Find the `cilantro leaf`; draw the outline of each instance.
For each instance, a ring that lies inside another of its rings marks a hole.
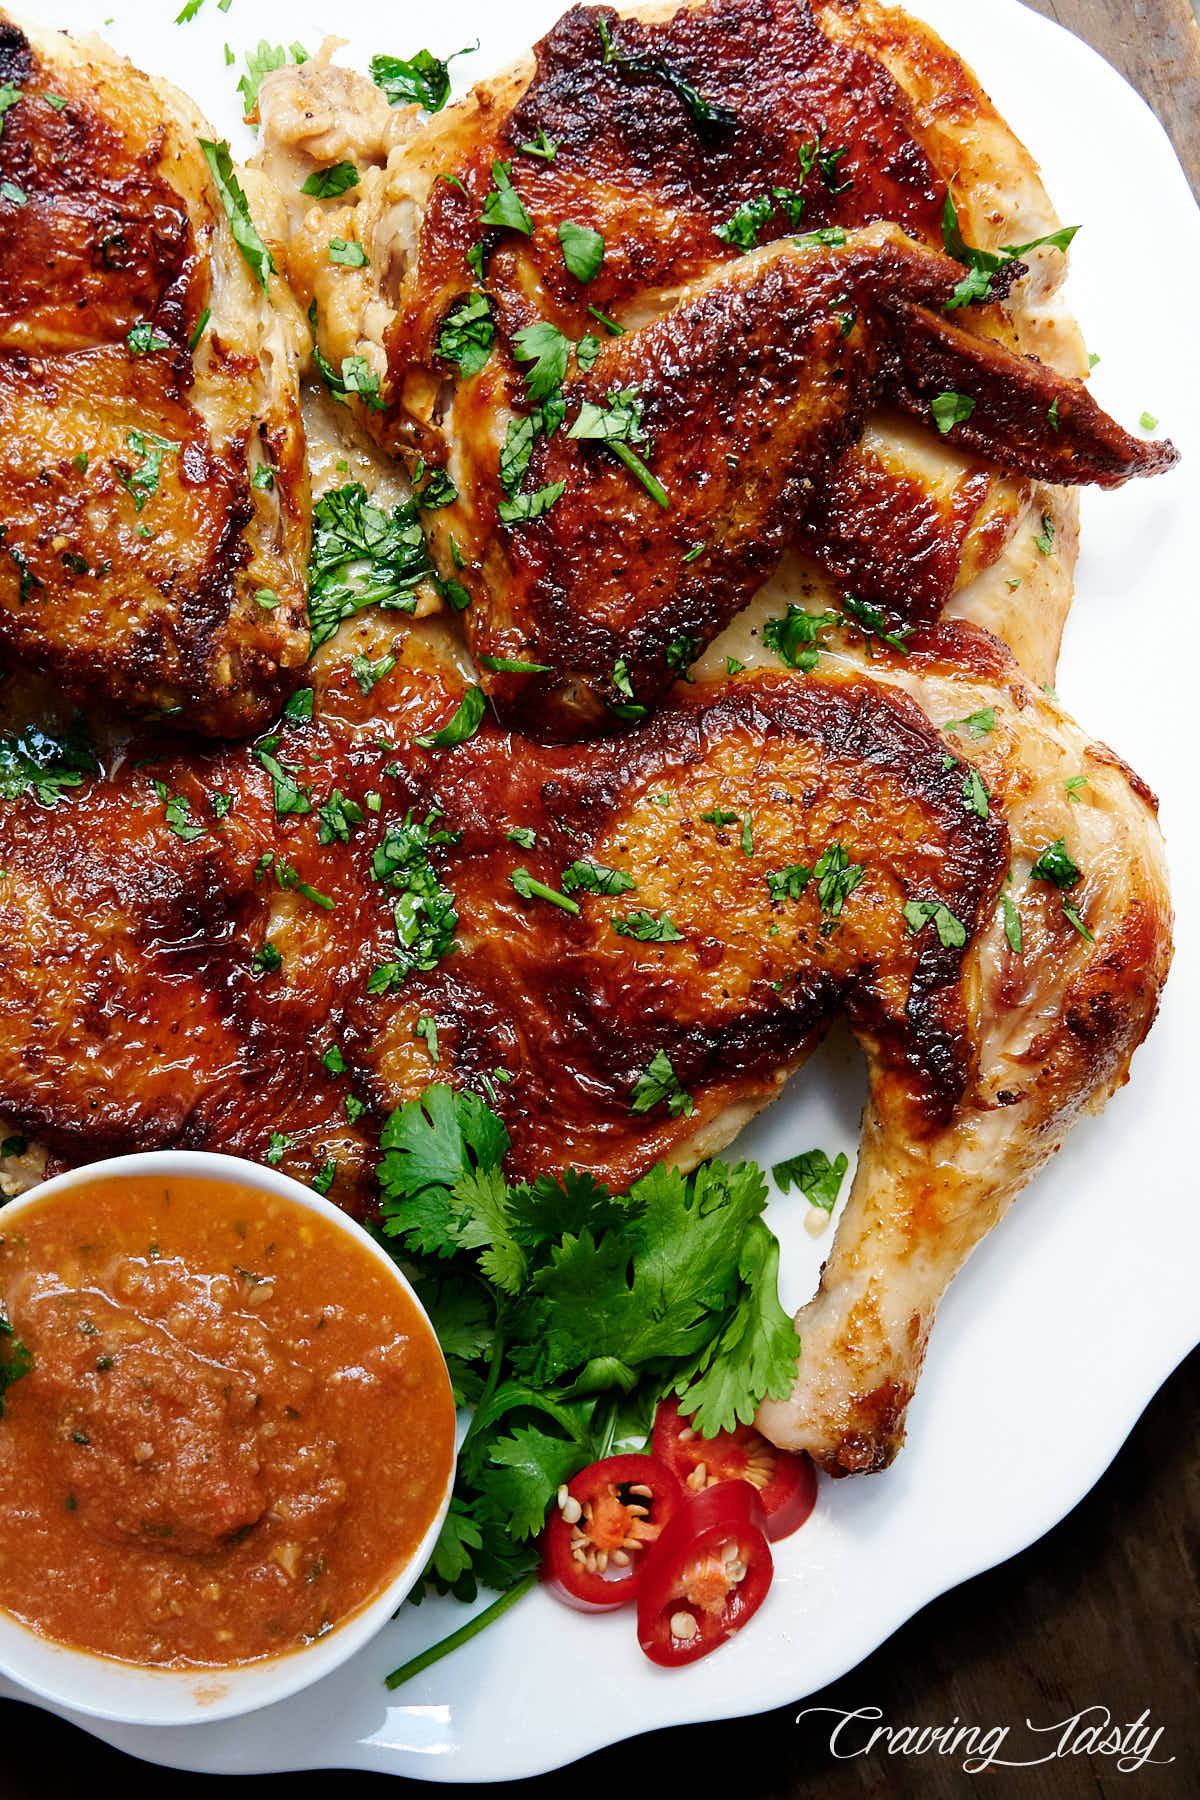
[[[420,49],[408,60],[386,55],[375,55],[370,62],[371,79],[381,90],[390,105],[415,104],[432,114],[441,110],[448,100],[450,91],[449,68],[450,62],[479,48],[477,43],[452,54],[444,60],[437,58],[427,49]]]
[[[79,713],[64,733],[56,735],[31,724],[14,734],[0,737],[0,800],[13,801],[27,795],[42,807],[51,808],[67,797],[67,790],[81,785],[91,776],[99,772],[99,765],[86,720]]]
[[[308,176],[302,185],[301,192],[308,196],[324,198],[339,196],[359,184],[360,178],[358,170],[352,162],[344,161],[315,171]]]
[[[312,548],[309,565],[309,617],[312,651],[331,638],[342,620],[371,605],[410,613],[416,606],[416,588],[435,574],[413,501],[395,507],[390,515],[373,502],[362,484],[352,482],[325,494],[314,504]]]
[[[531,235],[533,230],[532,219],[511,180],[512,163],[495,160],[492,165],[493,187],[485,197],[482,213],[482,222],[497,228],[515,230],[525,235]]]
[[[437,353],[446,360],[457,364],[464,378],[474,376],[484,368],[490,356],[495,334],[491,303],[487,295],[480,292],[472,292],[456,301],[443,319],[437,338]]]
[[[944,436],[956,425],[969,419],[975,410],[976,402],[973,397],[952,391],[946,391],[935,396],[930,403],[930,409],[939,433]]]
[[[438,730],[418,735],[413,742],[426,749],[452,747],[471,738],[479,728],[487,708],[482,688],[474,685],[466,689],[451,719]]]
[[[14,1329],[0,1301],[0,1419],[4,1414],[6,1393],[14,1384],[28,1374],[33,1365],[33,1356],[27,1347],[15,1336]]]
[[[301,64],[309,59],[302,45],[294,43],[287,49],[280,45],[273,46],[261,38],[256,48],[245,53],[245,71],[237,83],[237,91],[243,95],[243,115],[247,123],[258,124],[258,92],[265,75],[281,68],[288,62],[289,54],[296,64]]]
[[[809,673],[817,666],[821,635],[838,624],[838,615],[833,612],[814,614],[801,606],[790,603],[785,614],[768,619],[763,625],[762,640],[765,647],[774,651],[787,666]]]
[[[557,234],[567,269],[579,281],[586,284],[594,278],[602,266],[605,250],[605,240],[598,231],[565,219],[558,226]]]
[[[1081,879],[1081,870],[1067,852],[1064,839],[1059,838],[1042,851],[1030,870],[1030,880],[1051,882],[1061,890],[1069,889]]]
[[[629,874],[592,861],[580,859],[574,862],[562,873],[561,886],[565,893],[584,891],[610,896],[615,896],[628,891],[635,891],[635,882]]]
[[[631,1093],[631,1110],[636,1113],[646,1112],[665,1100],[671,1117],[690,1116],[694,1110],[694,1100],[681,1086],[668,1056],[661,1048],[655,1054],[645,1071],[637,1078]]]
[[[813,870],[805,864],[794,864],[768,873],[766,877],[770,899],[775,904],[787,899],[796,900],[803,893],[812,877]]]
[[[779,1243],[763,1222],[756,1218],[746,1229],[738,1259],[738,1273],[744,1286],[735,1311],[709,1352],[704,1369],[677,1383],[680,1409],[692,1428],[706,1436],[733,1429],[737,1423],[750,1425],[763,1397],[782,1399],[792,1390],[802,1346],[792,1319],[778,1301]]]
[[[512,1535],[521,1540],[541,1532],[549,1505],[559,1486],[579,1471],[589,1459],[589,1449],[561,1436],[552,1436],[532,1425],[518,1425],[509,1436],[493,1438],[489,1446],[489,1466],[479,1479],[479,1488],[496,1512],[507,1518]]]
[[[544,401],[562,386],[572,346],[570,340],[549,321],[539,320],[513,334],[512,345],[514,354],[518,361],[532,363],[533,367],[525,372],[526,395],[532,403]]]
[[[832,1212],[848,1167],[848,1158],[841,1152],[832,1162],[821,1149],[813,1149],[774,1165],[770,1173],[783,1193],[788,1193],[794,1184],[809,1202],[827,1212]]]
[[[927,900],[909,900],[903,908],[903,917],[910,933],[917,935],[927,923],[932,922],[943,948],[962,948],[967,942],[967,929],[949,910],[943,903]]]
[[[272,254],[259,235],[251,216],[248,202],[236,176],[228,142],[216,142],[200,138],[198,142],[209,168],[213,182],[225,213],[234,239],[249,269],[265,292],[268,287],[269,274],[276,272]]]
[[[612,928],[617,935],[632,938],[640,942],[683,942],[683,935],[666,912],[658,916],[642,908],[623,918],[613,917]]]

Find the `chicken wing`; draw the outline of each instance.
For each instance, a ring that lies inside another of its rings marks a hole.
[[[309,509],[291,305],[277,280],[256,280],[233,237],[250,223],[235,195],[232,224],[218,191],[218,174],[228,197],[237,175],[207,162],[199,140],[213,137],[181,93],[143,75],[100,43],[17,25],[0,15],[0,83],[6,98],[0,149],[0,646],[18,663],[44,671],[77,696],[102,697],[125,709],[163,714],[204,731],[235,734],[262,726],[287,694],[309,649],[304,596]]]

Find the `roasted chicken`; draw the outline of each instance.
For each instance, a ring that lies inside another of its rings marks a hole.
[[[309,648],[304,599],[310,506],[299,405],[295,310],[277,278],[253,274],[234,239],[250,223],[244,194],[215,147],[213,168],[200,147],[215,136],[177,89],[144,76],[102,44],[16,24],[0,15],[0,83],[6,97],[0,154],[0,647],[9,665],[40,669],[73,694],[223,735],[265,725],[293,685]]]
[[[971,273],[929,246],[965,243],[946,209],[949,152],[962,147],[962,117],[935,128],[877,59],[830,33],[796,0],[723,0],[646,24],[599,9],[574,8],[538,47],[535,66],[498,79],[435,122],[393,121],[340,70],[308,66],[270,78],[262,99],[274,177],[293,192],[292,277],[314,300],[324,354],[368,362],[374,387],[356,401],[362,422],[388,447],[448,472],[429,523],[445,571],[456,565],[473,602],[466,626],[489,692],[529,729],[569,734],[655,703],[677,673],[749,597],[789,541],[802,541],[834,582],[906,626],[935,617],[962,576],[992,560],[1010,536],[1014,476],[1109,485],[1170,463],[1172,448],[1135,441],[1102,415],[1079,383],[1019,354],[1023,306],[1000,307],[1024,264],[998,253]],[[353,141],[353,154],[380,164],[346,192],[307,211],[295,196],[306,174]],[[948,470],[909,454],[894,424],[875,422],[864,446],[869,408],[881,401],[915,414],[959,459]],[[991,110],[964,76],[954,96],[978,124]]]
[[[967,626],[929,628],[901,655],[867,655],[852,630],[830,636],[812,674],[763,665],[730,681],[680,688],[655,719],[627,738],[556,749],[521,743],[486,717],[469,739],[439,747],[471,692],[435,625],[414,630],[393,649],[362,620],[355,665],[341,644],[317,659],[315,708],[256,746],[187,751],[163,736],[140,735],[66,806],[10,805],[0,817],[4,978],[0,991],[0,1093],[11,1121],[65,1159],[175,1143],[236,1151],[324,1180],[347,1206],[369,1199],[373,1139],[384,1112],[440,1078],[484,1092],[511,1129],[515,1175],[578,1164],[621,1186],[660,1157],[690,1165],[729,1142],[843,1013],[869,1054],[871,1096],[860,1167],[820,1296],[801,1318],[805,1360],[796,1399],[763,1412],[767,1430],[836,1469],[878,1468],[894,1454],[937,1298],[958,1265],[1076,1118],[1117,1086],[1153,1017],[1169,954],[1170,915],[1152,799],[1111,753],[1087,740],[990,637]]]

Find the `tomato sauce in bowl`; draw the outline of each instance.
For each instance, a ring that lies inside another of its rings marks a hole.
[[[454,1465],[454,1407],[444,1360],[429,1322],[402,1278],[370,1241],[325,1202],[290,1194],[287,1177],[241,1181],[148,1167],[161,1159],[129,1158],[133,1172],[69,1177],[0,1210],[0,1374],[0,1519],[0,1609],[55,1643],[159,1670],[225,1669],[312,1646],[378,1598],[413,1561],[443,1513]]]

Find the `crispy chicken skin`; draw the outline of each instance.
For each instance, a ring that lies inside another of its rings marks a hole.
[[[1151,1023],[1168,960],[1170,917],[1152,798],[1110,753],[1089,741],[984,632],[947,624],[921,633],[905,658],[874,655],[847,633],[810,676],[759,667],[732,681],[678,687],[656,719],[629,737],[560,748],[520,745],[490,718],[460,746],[428,750],[414,741],[451,719],[465,684],[435,626],[411,630],[394,669],[364,699],[342,642],[317,659],[314,720],[284,728],[274,754],[311,798],[312,813],[276,815],[272,773],[248,747],[187,751],[160,734],[136,737],[113,769],[55,811],[22,802],[0,814],[4,977],[0,993],[0,1096],[8,1118],[70,1161],[109,1151],[183,1143],[277,1158],[303,1177],[336,1160],[335,1197],[357,1209],[370,1203],[370,1144],[385,1111],[440,1079],[488,1091],[512,1132],[511,1173],[525,1176],[574,1162],[621,1186],[660,1158],[689,1165],[719,1149],[779,1088],[841,1011],[868,1052],[871,1094],[859,1173],[818,1297],[800,1316],[805,1355],[795,1397],[763,1410],[764,1429],[836,1470],[879,1468],[894,1454],[938,1296],[966,1254],[1084,1109],[1104,1102]],[[382,992],[371,976],[397,958],[397,832],[424,821],[453,838],[432,844],[428,861],[457,916],[453,950]],[[576,891],[577,915],[511,885],[518,868],[555,891],[579,858],[619,871],[633,883],[617,895]],[[691,1102],[634,1108],[636,1084],[661,1051]],[[1040,855],[1060,837],[1083,873],[1068,892],[1030,874]],[[640,941],[613,928],[631,915],[670,920],[674,938]],[[904,917],[915,900],[960,922],[958,934]],[[991,706],[995,726],[979,739],[951,723]],[[842,897],[821,881],[842,862],[862,874]],[[202,833],[180,837],[167,807],[175,795]],[[1006,938],[1002,892],[1021,917],[1021,954]],[[772,890],[768,875],[799,866],[794,895]],[[350,1093],[369,1109],[355,1127],[345,1122]],[[416,1025],[436,1022],[438,1065]],[[346,1072],[331,1075],[322,1057],[337,1044]],[[1063,781],[1081,772],[1088,781],[1073,804]],[[973,769],[990,798],[971,802]]]
[[[1111,484],[1170,465],[1172,448],[1134,439],[1103,414],[1082,386],[936,316],[962,275],[959,264],[917,247],[892,226],[849,233],[843,246],[798,247],[790,240],[759,250],[690,288],[667,314],[602,346],[591,369],[563,382],[568,428],[535,443],[525,486],[564,488],[548,513],[505,527],[493,419],[505,374],[484,371],[444,415],[453,448],[450,467],[462,499],[434,515],[433,533],[467,552],[468,639],[477,657],[547,665],[548,675],[495,674],[487,684],[494,698],[530,728],[572,735],[630,701],[654,704],[670,685],[681,641],[687,662],[738,613],[778,559],[817,482],[862,430],[867,406],[880,394],[925,423],[937,396],[965,391],[975,400],[971,418],[953,429],[977,452],[1044,481]],[[569,436],[580,407],[632,389],[640,395],[652,469],[670,497],[665,509],[605,446]],[[924,616],[919,597],[907,606],[894,588],[886,610],[911,626]]]
[[[293,684],[308,649],[305,589],[309,504],[290,303],[282,292],[265,295],[242,260],[197,139],[214,136],[181,93],[143,75],[96,40],[74,41],[0,16],[0,81],[17,91],[0,134],[0,641],[9,659],[51,675],[76,697],[107,700],[123,710],[166,714],[201,731],[234,735],[263,725]]]
[[[873,9],[831,8],[817,16],[793,0],[719,0],[645,21],[578,7],[564,16],[523,66],[428,124],[378,119],[378,96],[361,96],[340,69],[285,71],[265,84],[262,100],[274,174],[293,191],[329,148],[330,119],[359,120],[359,146],[388,159],[343,200],[297,211],[289,264],[300,288],[315,295],[326,354],[366,354],[392,402],[362,418],[388,448],[447,464],[463,498],[430,520],[444,568],[466,551],[472,645],[485,656],[551,665],[550,677],[486,676],[490,692],[525,722],[567,733],[603,722],[605,705],[650,704],[671,680],[665,653],[704,643],[770,569],[785,539],[799,539],[831,580],[908,624],[936,618],[955,588],[997,558],[1030,496],[1029,480],[1114,482],[1164,465],[1169,447],[1147,447],[1106,423],[1107,446],[1094,456],[1099,416],[1078,384],[1003,350],[1055,348],[1073,371],[1082,361],[1037,322],[1064,258],[1046,250],[1004,308],[1014,264],[986,307],[921,318],[872,306],[852,324],[865,278],[878,298],[913,274],[923,246],[940,245],[946,188],[964,158],[980,189],[959,191],[961,225],[983,244],[1005,212],[989,201],[989,135],[1007,151],[1016,220],[1030,238],[1056,225],[1031,165],[965,71],[919,26],[907,63],[888,40],[889,66],[869,53]],[[504,524],[499,466],[509,418],[529,412],[518,332],[546,318],[572,339],[605,334],[598,314],[625,328],[589,371],[567,373],[568,403],[639,387],[649,443],[642,452],[671,499],[663,511],[605,447],[568,439],[575,413],[547,444],[540,436],[522,491],[568,476],[568,492],[534,523]],[[930,400],[983,383],[999,405],[953,426],[932,455],[914,456],[892,413],[871,419],[868,407],[885,399],[931,423]],[[764,277],[790,255],[795,231],[852,233],[845,257],[826,245],[830,276],[803,312]],[[444,355],[444,327],[472,292],[489,295],[495,318],[494,354],[481,373],[466,374]],[[497,160],[505,161],[533,229],[528,234],[481,223]],[[757,225],[760,249],[748,256],[716,235],[740,205],[784,190],[791,199]],[[556,229],[563,219],[602,233],[604,261],[587,283],[569,273]],[[964,269],[942,259],[943,287],[917,276],[920,302],[945,308]],[[327,257],[331,236],[361,240],[370,264],[349,273]],[[930,67],[957,69],[941,116],[929,104]],[[862,251],[878,239],[854,228],[895,221],[873,273]],[[626,580],[632,552],[648,579]],[[556,144],[552,161],[521,147]],[[614,589],[638,588],[617,613]]]

